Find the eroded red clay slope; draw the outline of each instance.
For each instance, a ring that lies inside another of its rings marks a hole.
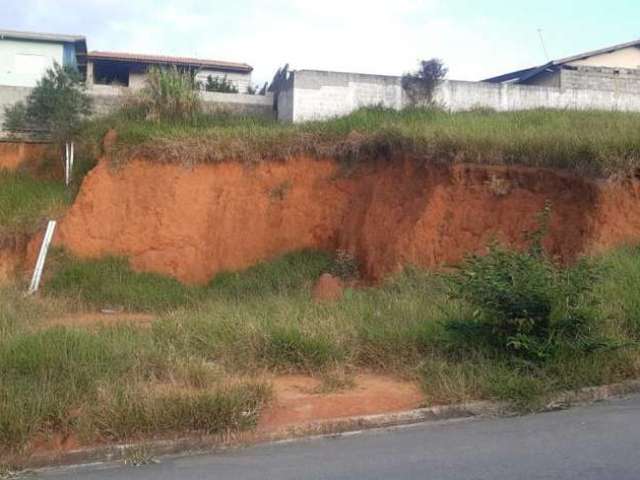
[[[457,262],[468,252],[481,251],[493,237],[511,244],[522,244],[524,231],[532,229],[546,200],[552,201],[553,215],[547,245],[551,252],[566,260],[584,252],[591,252],[640,239],[640,183],[633,181],[595,183],[553,171],[522,168],[420,165],[417,161],[378,162],[346,175],[333,160],[298,158],[280,162],[266,162],[250,168],[236,163],[187,167],[134,160],[115,170],[105,158],[86,178],[76,202],[61,223],[55,242],[81,257],[128,256],[134,269],[168,274],[188,283],[204,283],[219,271],[240,269],[285,252],[303,248],[346,249],[359,256],[367,275],[376,280],[408,263],[431,268]]]

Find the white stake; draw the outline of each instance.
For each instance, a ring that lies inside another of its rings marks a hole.
[[[51,243],[56,226],[56,221],[51,220],[48,224],[43,240],[36,264],[28,292],[29,296],[38,290],[47,255],[50,244]]]
[[[74,143],[67,142],[65,145],[65,185],[67,186],[70,184],[74,159]]]
[[[71,142],[70,160],[69,171],[69,183],[71,180],[72,175],[74,160],[74,144],[75,143]]]
[[[69,173],[68,175],[69,167],[69,144],[65,142],[65,149],[64,164],[65,184],[66,185],[68,185],[69,181]]]

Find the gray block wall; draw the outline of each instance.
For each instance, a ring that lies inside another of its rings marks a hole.
[[[640,94],[640,70],[634,69],[580,66],[572,68],[563,68],[561,71],[561,87],[571,89],[604,90],[625,93],[631,93]]]
[[[401,77],[301,70],[292,72],[288,85],[279,97],[278,118],[283,121],[299,122],[325,119],[347,114],[361,107],[379,105],[398,110],[410,104],[403,92]],[[434,94],[434,101],[444,108],[454,111],[463,111],[478,108],[488,108],[498,111],[510,111],[540,108],[563,109],[590,109],[632,111],[640,111],[640,89],[607,89],[600,84],[598,89],[588,83],[582,83],[592,88],[566,88],[447,80],[441,83]]]
[[[273,96],[269,94],[265,96],[255,95],[205,92],[200,92],[204,110],[213,113],[229,113],[234,115],[253,116],[269,119],[274,118],[275,114],[273,106]],[[119,87],[99,85],[93,85],[88,91],[93,101],[94,116],[104,116],[118,109],[128,94],[132,93],[125,87]],[[26,99],[32,89],[27,87],[0,86],[0,136],[4,135],[2,129],[5,108],[13,105],[17,102]]]

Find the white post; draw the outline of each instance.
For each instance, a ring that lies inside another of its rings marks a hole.
[[[75,143],[71,142],[70,160],[69,171],[69,182],[71,181],[73,168],[74,160],[74,144]]]
[[[29,296],[38,290],[44,266],[49,247],[56,227],[56,221],[51,220],[48,224],[38,257],[28,292]]]
[[[74,159],[74,142],[66,142],[65,145],[65,185],[67,186],[70,184]]]
[[[67,185],[68,187],[69,181],[69,157],[70,153],[69,144],[68,141],[65,145],[64,171],[65,177],[65,185]]]

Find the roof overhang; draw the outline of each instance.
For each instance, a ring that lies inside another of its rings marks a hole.
[[[88,53],[87,57],[88,61],[105,61],[121,63],[142,65],[175,66],[200,69],[211,69],[229,72],[244,73],[251,73],[254,68],[245,63],[240,63],[212,60],[183,57],[174,57],[127,53],[109,52],[93,51]]]
[[[512,72],[483,80],[484,82],[497,83],[513,82],[514,83],[521,83],[531,79],[545,71],[552,70],[557,67],[561,67],[566,64],[587,58],[614,52],[624,49],[634,47],[640,48],[640,39],[616,45],[609,47],[591,51],[576,55],[552,61],[546,64],[539,66]]]

